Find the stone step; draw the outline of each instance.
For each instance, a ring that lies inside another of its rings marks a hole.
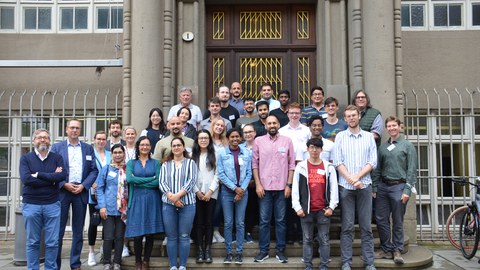
[[[223,263],[223,256],[214,256],[212,264],[199,264],[195,263],[195,258],[192,257],[188,258],[187,269],[286,269],[304,269],[305,267],[300,256],[289,256],[289,263],[279,263],[274,256],[261,263],[255,263],[253,260],[253,256],[245,256],[242,265],[230,264],[228,265]],[[403,265],[395,265],[393,260],[380,259],[375,261],[375,266],[379,269],[390,269],[394,268],[411,269],[417,269],[425,267],[432,264],[433,259],[433,255],[431,251],[426,248],[414,245],[410,245],[407,253],[403,255],[405,262]],[[152,257],[150,263],[150,269],[168,269],[168,259],[165,257]],[[135,263],[135,259],[133,255],[122,259],[122,269],[134,269]],[[332,261],[329,263],[329,267],[333,269],[339,269],[341,266],[341,258],[338,256],[331,256]],[[363,262],[359,256],[354,256],[352,266],[353,269],[363,269],[364,267]],[[319,264],[319,258],[315,257],[313,261],[314,268],[317,268]]]
[[[285,251],[286,256],[293,257],[301,257],[303,251],[302,246],[298,242],[293,244],[287,244]],[[152,253],[152,257],[166,257],[167,255],[166,246],[162,245],[162,240],[155,240]],[[258,242],[255,241],[249,244],[245,243],[243,252],[244,256],[251,257],[256,256],[259,251]],[[217,257],[224,257],[226,254],[224,243],[214,243],[211,248],[212,256]],[[330,239],[331,251],[331,256],[340,256],[340,240],[336,239]],[[361,239],[354,239],[352,246],[354,255],[358,257],[361,253]],[[271,241],[270,248],[270,255],[271,257],[275,256],[275,243]],[[408,236],[405,236],[404,243],[404,251],[408,251],[409,247],[409,240]],[[191,244],[190,255],[192,257],[196,255],[195,245]],[[375,251],[379,248],[380,242],[378,238],[374,238]],[[314,253],[318,255],[318,243],[314,242]],[[133,242],[129,242],[130,250],[133,251]],[[233,242],[233,251],[237,245]]]

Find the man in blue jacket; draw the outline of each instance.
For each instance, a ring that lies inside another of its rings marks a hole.
[[[33,151],[21,157],[19,170],[21,179],[23,184],[23,195],[22,212],[24,219],[26,235],[26,245],[27,269],[40,269],[40,242],[42,230],[44,230],[45,246],[45,270],[57,270],[57,257],[59,241],[60,216],[59,183],[65,179],[67,175],[62,157],[60,155],[50,152],[50,138],[48,130],[44,129],[37,129],[33,135],[33,141],[34,151]]]
[[[94,148],[90,145],[79,141],[79,137],[81,128],[81,122],[75,118],[67,122],[66,132],[67,136],[67,140],[56,143],[52,146],[52,152],[60,154],[63,158],[68,175],[59,185],[60,189],[61,214],[59,251],[57,257],[58,270],[61,268],[61,260],[62,242],[68,218],[70,204],[72,207],[72,242],[70,254],[70,266],[72,270],[80,269],[81,265],[80,256],[83,245],[83,230],[88,200],[88,190],[96,179],[98,172],[95,162]]]

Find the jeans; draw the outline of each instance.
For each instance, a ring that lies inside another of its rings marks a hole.
[[[104,251],[104,264],[111,264],[111,257],[113,242],[114,244],[114,250],[115,250],[113,262],[117,264],[121,264],[122,253],[123,249],[123,241],[125,230],[125,223],[122,221],[120,216],[107,216],[107,220],[103,220],[104,236],[103,253]]]
[[[403,251],[404,237],[403,226],[404,216],[406,209],[406,204],[401,203],[401,198],[405,184],[392,185],[388,185],[382,182],[380,182],[378,187],[377,194],[376,216],[377,226],[380,238],[381,248],[386,252]],[[390,227],[390,214],[393,222],[392,233]]]
[[[345,264],[351,265],[352,261],[352,245],[354,236],[355,208],[357,212],[358,221],[361,233],[361,245],[363,258],[365,265],[374,265],[374,251],[373,236],[371,228],[372,200],[372,188],[370,184],[369,186],[363,189],[355,190],[348,190],[340,186],[339,187],[339,191],[341,207],[341,220],[342,224],[341,235],[341,240],[340,244],[342,265]]]
[[[292,241],[298,241],[302,239],[302,227],[300,219],[293,208],[292,207],[292,200],[291,195],[290,197],[285,199],[286,201],[286,215],[287,237],[286,235],[287,240]]]
[[[260,214],[259,227],[259,244],[260,252],[269,252],[270,236],[270,224],[272,216],[272,210],[274,217],[275,222],[276,244],[276,250],[282,252],[285,250],[286,228],[285,216],[286,210],[284,191],[280,190],[281,191],[265,191],[265,195],[261,200],[259,197],[259,210]]]
[[[220,227],[223,215],[222,205],[219,201],[219,203],[216,203],[213,215],[213,226],[214,228],[218,228]],[[222,185],[219,186],[218,195],[217,199],[221,199],[222,193]]]
[[[226,250],[226,254],[232,254],[232,243],[233,217],[235,214],[236,240],[236,250],[237,254],[243,254],[243,247],[245,228],[245,212],[248,200],[248,190],[245,190],[244,195],[240,201],[234,202],[234,198],[236,194],[228,191],[225,187],[221,187],[223,188],[221,201],[223,210],[224,218],[224,231]]]
[[[42,205],[23,203],[23,207],[22,212],[24,219],[26,234],[26,246],[27,268],[30,269],[40,269],[40,242],[42,230],[44,230],[45,240],[45,270],[57,270],[57,264],[56,260],[58,251],[59,240],[59,236],[58,232],[60,227],[60,201],[50,204]]]
[[[195,223],[194,229],[195,233],[194,236],[196,245],[197,245],[203,248],[206,246],[212,246],[213,228],[212,224],[213,220],[213,214],[217,200],[212,198],[208,202],[197,200],[196,203],[196,211],[194,225]]]
[[[62,240],[64,236],[70,209],[70,204],[72,207],[72,214],[71,218],[72,226],[72,240],[70,252],[70,268],[72,269],[81,267],[81,260],[80,262],[81,251],[83,247],[83,231],[87,205],[83,203],[82,199],[81,194],[76,195],[65,190],[61,190],[60,192],[64,192],[66,193],[64,197],[61,201],[61,212],[59,244],[59,248],[57,256],[57,265],[60,270],[61,268],[61,255],[63,243]]]
[[[251,189],[249,186],[248,190],[249,194],[247,203],[246,212],[249,214],[245,216],[245,232],[250,233],[252,233],[252,230],[255,225],[258,225],[259,221],[259,212],[258,197],[256,194],[256,189],[254,185]]]
[[[330,244],[329,240],[330,218],[325,216],[323,210],[318,212],[312,212],[308,214],[304,217],[300,219],[303,232],[303,258],[306,268],[313,268],[312,260],[313,256],[314,228],[317,227],[318,233],[319,244],[320,264],[320,268],[327,267],[330,257]]]
[[[167,246],[167,252],[168,254],[170,267],[177,266],[177,257],[179,257],[179,266],[186,266],[190,250],[190,236],[195,214],[195,204],[187,205],[181,208],[178,208],[172,204],[163,203],[162,210],[164,224],[166,236],[168,237]]]

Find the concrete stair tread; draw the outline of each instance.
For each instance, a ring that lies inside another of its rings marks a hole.
[[[244,261],[242,265],[230,264],[223,264],[223,257],[214,257],[212,264],[199,264],[195,263],[195,258],[191,257],[188,260],[187,269],[257,269],[304,269],[304,265],[300,257],[289,257],[289,263],[280,263],[272,256],[263,262],[259,263],[254,262],[252,257],[244,257]],[[426,248],[414,245],[409,245],[409,252],[403,255],[405,262],[403,265],[395,265],[393,260],[381,259],[375,260],[375,266],[378,268],[388,269],[397,268],[405,268],[417,269],[431,264],[433,260],[433,255],[431,251]],[[165,257],[152,257],[150,263],[150,269],[168,269],[168,259]],[[122,269],[134,269],[135,261],[134,255],[122,259]],[[332,260],[329,265],[330,268],[340,268],[341,264],[341,258],[338,256],[331,256]],[[363,262],[359,256],[354,256],[353,259],[352,268],[363,269]],[[319,264],[319,258],[314,258],[313,262],[315,269]]]

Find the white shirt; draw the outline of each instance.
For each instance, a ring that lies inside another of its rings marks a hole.
[[[79,141],[76,145],[71,144],[67,139],[68,154],[69,162],[68,160],[69,166],[69,183],[76,183],[78,184],[82,182],[83,161],[81,145]]]
[[[304,160],[304,154],[307,150],[306,144],[311,135],[310,129],[304,125],[301,124],[297,127],[292,127],[289,123],[283,127],[279,129],[279,133],[291,139],[294,147],[295,155],[295,160]]]
[[[189,108],[191,112],[191,118],[188,122],[194,126],[196,129],[198,125],[203,119],[203,116],[201,111],[199,107],[195,105],[190,103]],[[177,116],[177,112],[183,107],[180,103],[171,107],[167,118],[168,122],[172,117]]]
[[[320,158],[323,160],[332,161],[334,158],[334,143],[331,141],[322,137],[323,147],[322,146],[322,151],[320,155]],[[309,158],[309,154],[308,151],[305,151],[304,156],[304,160]]]

